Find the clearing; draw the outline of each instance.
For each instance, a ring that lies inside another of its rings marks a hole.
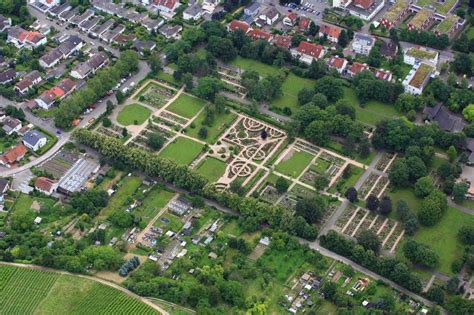
[[[184,165],[188,165],[199,155],[202,150],[204,146],[202,144],[184,137],[179,137],[160,151],[159,156],[163,158],[167,158],[174,161],[179,164]]]
[[[144,123],[151,115],[151,111],[147,108],[139,104],[131,104],[123,108],[119,113],[117,117],[117,122],[124,126],[132,125],[132,124],[136,125],[140,125]]]

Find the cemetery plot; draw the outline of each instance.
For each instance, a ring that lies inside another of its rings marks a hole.
[[[237,146],[240,153],[239,156],[240,156],[253,161],[262,161],[267,158],[278,145],[282,142],[285,137],[285,133],[269,125],[245,116],[241,116],[226,133],[221,137],[221,141],[227,142]]]
[[[55,154],[52,158],[49,159],[37,168],[48,173],[54,176],[54,178],[61,178],[74,164],[79,158],[77,154],[63,149]]]
[[[349,236],[351,236],[355,235],[356,230],[359,226],[359,225],[365,217],[367,215],[367,211],[361,208],[357,208],[353,215],[351,218],[343,228],[343,229],[340,231]]]
[[[373,189],[375,183],[379,180],[380,176],[374,173],[370,173],[370,174],[368,177],[363,183],[360,189],[359,190],[359,195],[361,199],[365,200],[368,196],[372,190],[372,187]]]
[[[395,154],[384,152],[382,156],[376,165],[376,169],[382,172],[386,172],[389,170],[387,170],[392,163],[395,156]]]
[[[316,155],[320,152],[320,148],[317,146],[313,144],[298,139],[294,142],[293,146],[298,149],[305,151],[311,154]]]
[[[388,237],[384,240],[383,249],[388,251],[390,252],[394,252],[398,244],[403,237],[404,233],[404,229],[403,228],[399,223],[394,230],[389,237]]]
[[[383,193],[388,185],[389,181],[388,177],[382,176],[381,176],[378,181],[373,187],[371,194],[376,195],[374,196],[380,197]]]
[[[138,100],[143,103],[156,108],[161,108],[176,94],[176,90],[168,88],[158,84],[154,83],[150,83],[141,90],[144,91],[140,93]]]
[[[105,127],[101,125],[96,131],[110,137],[118,138],[120,139],[124,137],[122,133],[123,128],[118,126],[114,124],[113,124],[109,127]]]
[[[341,215],[340,215],[335,224],[337,228],[343,229],[347,223],[351,220],[352,216],[354,215],[357,210],[357,206],[353,205],[354,204],[349,204]]]

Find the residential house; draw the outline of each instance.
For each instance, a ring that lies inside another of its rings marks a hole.
[[[275,35],[272,41],[273,45],[278,47],[286,49],[290,49],[292,45],[292,36],[286,35]]]
[[[16,71],[14,69],[10,68],[0,73],[0,84],[3,85],[7,84],[11,82],[15,79],[16,75]]]
[[[0,16],[0,33],[4,32],[9,29],[12,25],[12,23],[11,18],[7,18],[1,15]]]
[[[392,79],[392,75],[391,71],[382,69],[376,69],[374,72],[375,77],[377,77],[377,78],[385,81],[389,81],[389,83]]]
[[[327,63],[329,68],[336,69],[339,74],[342,74],[343,72],[346,68],[348,64],[348,62],[345,58],[337,57],[332,57],[330,58],[329,58]]]
[[[296,23],[298,19],[298,15],[294,12],[290,12],[287,16],[283,18],[283,24],[290,27],[293,27]]]
[[[1,178],[0,179],[0,203],[3,203],[4,201],[4,196],[7,192],[9,188],[9,181],[7,179]]]
[[[380,21],[380,24],[387,29],[391,29],[391,28],[399,25],[410,11],[410,0],[397,0],[387,11],[384,15]]]
[[[398,45],[394,41],[390,39],[391,40],[382,40],[382,43],[380,47],[380,52],[382,56],[386,58],[391,59],[396,56],[396,55],[398,51]]]
[[[22,141],[25,146],[30,149],[36,152],[37,151],[42,147],[46,145],[47,141],[47,136],[41,132],[36,130],[30,130],[24,134]]]
[[[22,125],[21,121],[15,118],[11,117],[6,117],[3,122],[2,130],[7,134],[5,135],[11,135],[14,133],[16,133],[21,129]]]
[[[411,65],[415,65],[423,62],[424,63],[430,64],[435,67],[438,62],[439,54],[437,51],[429,49],[425,47],[419,47],[413,47],[409,48],[404,51],[404,63]]]
[[[337,27],[331,25],[325,24],[321,24],[320,27],[319,33],[319,37],[322,37],[326,35],[328,40],[333,43],[337,43],[338,41],[339,36],[341,32],[341,29]]]
[[[105,33],[99,36],[99,38],[103,40],[108,43],[109,43],[117,36],[125,31],[125,26],[121,25],[118,25],[118,26],[111,30],[106,31]],[[162,21],[164,20],[158,19]],[[144,25],[145,27],[147,26],[145,25]]]
[[[273,7],[269,7],[264,13],[259,16],[259,18],[265,20],[266,24],[268,25],[272,25],[278,20],[279,16],[279,14],[276,8],[272,6]]]
[[[129,42],[133,42],[136,40],[136,36],[133,34],[119,34],[113,38],[113,42],[114,42],[119,45],[124,45],[128,43]]]
[[[33,70],[28,74],[19,82],[15,85],[15,90],[20,94],[24,94],[28,92],[33,86],[39,84],[42,80],[42,78],[40,72],[36,70]]]
[[[263,31],[259,29],[251,29],[247,34],[248,37],[253,40],[263,40],[268,42],[272,39],[272,35]]]
[[[402,83],[405,89],[405,92],[416,95],[421,95],[424,88],[428,82],[430,78],[435,72],[435,68],[432,66],[425,63],[419,63],[414,66],[405,79]]]
[[[468,165],[474,165],[474,138],[467,138],[466,141],[466,148],[470,153],[468,157]],[[469,187],[468,195],[469,199],[474,199],[474,182],[471,182],[470,189]]]
[[[234,20],[229,23],[228,28],[229,31],[235,31],[238,29],[242,30],[245,34],[246,33],[251,29],[249,25],[249,24],[246,23],[238,20]]]
[[[350,77],[354,77],[357,73],[359,73],[363,71],[368,71],[369,69],[369,68],[366,64],[362,64],[357,62],[354,62],[353,64],[348,67],[347,73]]]
[[[45,110],[49,110],[53,105],[57,98],[58,98],[63,95],[64,94],[62,94],[58,96],[52,89],[45,91],[39,96],[35,99],[37,106]]]
[[[91,10],[89,9],[80,15],[76,15],[69,20],[68,22],[75,25],[79,26],[83,23],[90,19],[93,15],[94,17],[94,12]]]
[[[60,5],[60,0],[36,0],[40,3],[49,8],[53,8],[52,7]]]
[[[70,72],[71,76],[77,79],[83,79],[87,77],[92,74],[95,74],[96,71],[108,64],[108,57],[104,52],[100,52],[93,55],[89,60],[78,65]]]
[[[176,0],[153,0],[153,5],[159,10],[160,14],[160,16],[164,17],[166,19],[171,19],[175,14],[176,9],[180,6],[180,3]]]
[[[357,54],[368,56],[371,50],[375,44],[375,38],[372,36],[365,34],[360,33],[356,33],[351,44],[351,50]]]
[[[195,21],[199,20],[202,16],[203,14],[203,10],[201,6],[197,3],[194,3],[186,8],[183,12],[183,19],[187,21]]]
[[[37,190],[49,196],[50,195],[54,192],[57,186],[57,182],[53,180],[46,177],[37,177],[34,185],[36,190]]]
[[[76,87],[76,86],[75,82],[70,79],[66,78],[59,82],[57,86],[52,89],[56,89],[55,88],[62,90],[63,91],[63,95],[58,98],[63,99],[65,98],[73,92],[75,91]],[[60,94],[59,92],[58,96]]]
[[[10,167],[15,163],[21,160],[25,156],[27,152],[27,148],[22,144],[20,143],[13,148],[8,151],[3,155],[0,158],[0,164],[5,166]]]
[[[459,30],[465,25],[466,21],[465,19],[462,19],[456,15],[452,14],[447,14],[445,18],[438,24],[434,30],[434,31],[437,36],[442,36],[440,35],[445,34],[449,37],[451,37]]]
[[[307,18],[302,16],[303,17],[300,17],[298,24],[298,30],[301,32],[307,32],[309,30],[311,22],[311,20]]]
[[[303,62],[307,64],[311,64],[313,60],[317,60],[323,57],[325,53],[325,49],[322,45],[318,45],[304,41],[302,41],[296,49],[291,49],[291,53],[293,57],[299,59],[299,61]]]
[[[150,32],[155,31],[164,24],[164,20],[160,18],[153,19],[149,18],[144,19],[146,20],[141,21],[141,25],[142,25]],[[183,16],[184,18],[184,15]]]
[[[435,18],[435,10],[433,9],[427,8],[423,8],[418,12],[417,12],[415,16],[409,21],[407,26],[410,31],[416,30],[419,31],[423,31],[427,29],[433,22]]]
[[[99,37],[112,28],[115,22],[113,19],[110,19],[105,22],[99,25],[97,25],[89,31],[92,36]]]
[[[258,2],[254,2],[248,5],[244,8],[244,14],[245,16],[256,17],[260,10],[260,5]]]
[[[65,11],[59,14],[59,17],[60,21],[69,23],[74,18],[79,14],[79,9],[78,7],[74,8],[75,9]]]
[[[59,49],[57,48],[56,48],[45,54],[39,58],[39,63],[41,67],[45,69],[54,67],[60,62],[63,57],[63,55]]]
[[[203,9],[207,14],[211,15],[215,12],[219,5],[222,1],[220,0],[203,0],[201,4]]]
[[[55,17],[59,17],[59,15],[72,9],[72,6],[67,2],[66,2],[61,5],[55,7],[49,10],[49,14]]]
[[[34,49],[39,47],[47,43],[47,38],[43,35],[38,32],[33,32],[27,31],[22,28],[18,26],[12,26],[8,31],[7,42],[14,44],[17,48],[21,48]]]
[[[42,68],[51,68],[57,65],[62,59],[66,59],[77,52],[83,47],[83,43],[82,39],[75,35],[71,35],[56,48],[39,58],[39,62]]]
[[[425,120],[436,123],[440,128],[445,131],[454,133],[462,131],[466,125],[466,123],[462,117],[454,114],[444,107],[442,103],[438,103],[437,105],[433,107],[425,106],[423,112]]]
[[[373,19],[376,15],[378,13],[382,10],[385,4],[385,0],[353,0],[346,8],[351,15],[356,16],[364,20],[369,21]]]
[[[138,52],[143,56],[150,52],[156,47],[156,43],[153,41],[144,41],[138,40],[133,43],[132,48],[136,50]]]
[[[99,24],[99,22],[103,20],[104,19],[100,16],[96,16],[80,24],[80,28],[83,32],[87,33],[91,32],[91,30]]]
[[[182,30],[182,26],[178,25],[173,26],[169,25],[165,25],[161,28],[160,29],[160,33],[167,39],[179,39],[180,37],[180,33]]]

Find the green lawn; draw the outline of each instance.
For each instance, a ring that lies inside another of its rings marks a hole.
[[[344,99],[348,100],[355,109],[356,113],[356,120],[369,125],[375,126],[379,122],[385,119],[389,119],[395,117],[400,117],[402,114],[397,111],[392,105],[386,104],[376,101],[370,101],[366,103],[364,107],[359,106],[360,103],[355,92],[352,88],[344,88]]]
[[[329,189],[329,192],[334,193],[337,191],[343,193],[350,187],[354,187],[355,184],[360,177],[363,173],[363,169],[355,166],[351,164],[351,169],[352,173],[350,177],[345,179],[341,176],[339,180]]]
[[[175,101],[166,108],[166,110],[174,113],[186,118],[192,118],[198,113],[200,109],[204,107],[205,103],[204,101],[198,98],[185,94],[181,94]]]
[[[195,138],[199,138],[198,134],[201,127],[205,127],[208,131],[208,135],[206,139],[201,139],[210,144],[214,144],[222,133],[226,129],[230,126],[237,116],[236,114],[230,112],[228,113],[223,113],[215,116],[212,126],[203,125],[206,115],[203,110],[193,122],[195,128],[188,128],[186,133],[190,136]]]
[[[139,177],[133,176],[125,177],[121,183],[119,183],[119,187],[115,194],[111,197],[108,203],[107,207],[105,207],[97,218],[102,218],[110,216],[114,211],[121,209],[129,197],[131,197],[141,184],[143,180]]]
[[[169,201],[175,194],[175,193],[166,190],[160,187],[155,187],[143,201],[139,208],[135,211],[144,221],[148,221],[156,215]]]
[[[195,141],[183,137],[179,137],[162,149],[162,150],[158,155],[163,158],[167,158],[174,161],[179,164],[185,165],[189,165],[199,154],[203,150],[203,145]]]
[[[315,84],[314,80],[299,77],[292,73],[290,73],[285,80],[282,85],[282,89],[283,95],[277,99],[272,102],[272,105],[280,109],[287,107],[291,109],[292,113],[295,113],[299,106],[297,97],[300,90],[305,87],[308,88],[314,88]]]
[[[139,125],[143,124],[151,115],[151,111],[147,108],[139,104],[131,104],[123,108],[119,113],[117,119],[118,123],[124,126],[133,125],[131,124]]]
[[[467,30],[466,34],[469,40],[474,39],[474,27],[469,27],[468,32]]]
[[[392,199],[392,203],[394,207],[395,208],[398,201],[400,200],[404,200],[412,211],[417,212],[421,206],[422,201],[423,200],[415,196],[413,190],[408,188],[404,188],[406,189],[398,189],[391,191],[388,192],[388,196]]]
[[[169,74],[162,71],[157,75],[156,74],[156,78],[162,81],[164,81],[171,84],[171,85],[175,85],[179,86],[180,84],[173,76]]]
[[[204,176],[206,178],[211,182],[215,182],[224,174],[226,167],[226,163],[220,160],[213,158],[206,158],[205,160],[200,163],[197,167],[197,172]]]
[[[448,13],[451,8],[456,4],[456,0],[448,0],[444,2],[441,3],[437,1],[431,0],[417,0],[417,4],[421,7],[428,5],[434,6],[439,13],[444,14]]]
[[[278,74],[279,68],[277,67],[265,64],[256,60],[244,58],[239,56],[234,59],[234,60],[230,62],[230,64],[236,67],[238,67],[245,71],[248,70],[253,70],[257,71],[260,75],[261,76],[266,77],[264,76],[274,75]]]
[[[462,244],[458,241],[457,234],[460,228],[465,225],[474,225],[474,217],[464,213],[454,208],[449,207],[447,212],[443,217],[441,221],[433,227],[422,227],[414,237],[416,241],[426,244],[432,247],[435,252],[439,255],[440,260],[440,264],[437,270],[448,275],[452,275],[451,266],[452,262],[462,257],[464,250]]]
[[[287,159],[280,162],[276,167],[276,171],[286,175],[291,176],[295,178],[299,176],[304,169],[310,162],[313,158],[312,154],[302,151],[294,151],[291,157]]]

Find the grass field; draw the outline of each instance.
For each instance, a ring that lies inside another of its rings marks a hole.
[[[126,201],[138,188],[142,184],[142,179],[139,177],[132,176],[130,177],[125,177],[123,181],[119,184],[120,186],[116,192],[111,198],[108,203],[107,207],[103,209],[98,217],[107,217],[117,210],[121,209]]]
[[[295,178],[299,176],[306,166],[309,164],[313,157],[312,155],[306,152],[302,151],[294,151],[291,157],[287,159],[280,162],[276,167],[276,171],[286,175],[291,176]]]
[[[223,113],[215,116],[212,126],[204,126],[203,123],[206,115],[203,110],[193,122],[195,128],[188,128],[186,133],[190,136],[199,139],[198,133],[201,127],[205,127],[208,131],[208,135],[206,139],[201,139],[210,144],[214,144],[227,127],[231,125],[234,120],[236,119],[237,115],[233,113]]]
[[[462,245],[457,238],[457,234],[460,228],[465,225],[474,225],[474,217],[464,213],[452,207],[448,207],[448,210],[439,223],[432,227],[421,227],[414,238],[417,241],[431,246],[435,252],[439,255],[440,260],[440,264],[437,270],[448,275],[452,275],[451,266],[452,262],[462,257],[464,250]]]
[[[369,125],[375,126],[379,122],[385,119],[389,119],[395,117],[400,117],[401,115],[393,106],[379,102],[375,101],[371,101],[367,102],[363,108],[358,105],[360,104],[354,90],[350,88],[344,88],[345,96],[344,94],[344,99],[348,100],[355,109],[356,113],[356,120]]]
[[[151,111],[147,108],[139,104],[131,104],[123,108],[119,113],[117,117],[117,120],[121,125],[126,126],[134,124],[139,125],[143,124],[151,115]]]
[[[205,177],[211,182],[215,182],[224,174],[226,167],[226,163],[220,160],[213,158],[206,158],[205,160],[200,163],[197,167],[196,171]]]
[[[244,58],[239,56],[233,60],[230,64],[236,67],[238,67],[244,70],[253,70],[257,71],[260,75],[261,76],[266,77],[264,76],[274,75],[278,74],[279,70],[277,67],[265,64],[256,60]]]
[[[167,158],[174,161],[179,164],[185,165],[189,165],[199,154],[203,150],[203,145],[195,141],[183,137],[179,137],[162,149],[162,150],[158,155],[163,158]]]
[[[444,14],[448,13],[449,11],[457,2],[456,0],[448,0],[444,2],[441,3],[437,1],[431,0],[417,0],[416,4],[420,6],[421,7],[428,5],[434,6],[439,13]]]
[[[198,113],[200,109],[204,107],[205,103],[204,101],[198,98],[190,96],[186,94],[181,94],[175,101],[166,108],[166,110],[174,113],[186,118],[192,118]]]
[[[351,167],[352,173],[350,177],[346,179],[345,179],[341,177],[337,183],[336,181],[336,185],[333,185],[329,190],[329,192],[334,193],[337,191],[343,193],[350,187],[354,187],[355,184],[360,177],[363,173],[363,169],[352,165]],[[341,184],[338,184],[338,182],[341,182]]]
[[[160,187],[154,187],[152,191],[147,196],[143,201],[143,202],[137,210],[134,212],[141,217],[144,221],[148,221],[154,217],[169,201],[175,194]]]
[[[469,40],[474,39],[474,27],[469,27],[469,28],[466,33],[467,36]]]
[[[88,280],[73,276],[56,274],[52,272],[7,266],[0,266],[0,314],[117,314],[158,314],[155,310],[128,295],[113,288]]]
[[[388,192],[388,196],[392,199],[392,204],[393,204],[395,208],[397,203],[399,200],[404,200],[412,211],[416,212],[420,209],[422,201],[423,200],[415,196],[413,190],[408,188],[404,188],[406,189],[399,189]]]
[[[315,84],[314,80],[299,77],[291,73],[290,73],[285,80],[282,85],[282,89],[283,95],[279,98],[273,101],[272,105],[281,109],[285,107],[290,108],[293,114],[297,110],[299,106],[297,97],[300,90],[305,87],[308,88],[314,88]]]

